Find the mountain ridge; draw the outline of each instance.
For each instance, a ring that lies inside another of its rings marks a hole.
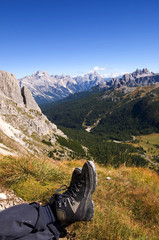
[[[70,94],[74,94],[79,92],[90,91],[100,91],[103,89],[110,89],[124,87],[133,87],[151,85],[156,83],[154,82],[159,82],[159,75],[149,71],[147,68],[141,69],[143,70],[138,69],[131,73],[127,73],[120,77],[106,79],[101,76],[96,72],[92,72],[88,73],[83,76],[72,77],[68,75],[50,75],[45,71],[38,71],[33,74],[20,79],[19,80],[20,86],[26,86],[32,93],[37,103],[41,105],[47,103],[60,100],[70,95]]]
[[[122,77],[118,78],[113,78],[109,81],[102,83],[90,90],[94,91],[111,90],[109,89],[124,88],[125,86],[125,90],[126,92],[126,87],[135,87],[150,86],[158,82],[159,82],[159,74],[157,73],[150,72],[147,68],[141,69],[143,70],[137,69],[137,70],[133,72],[128,74],[129,73],[124,74]]]
[[[19,79],[20,86],[26,86],[29,88],[38,104],[58,100],[67,96],[74,93],[88,90],[92,87],[99,84],[99,83],[103,81],[102,77],[97,73],[96,72],[87,74],[82,77],[80,76],[76,77],[72,77],[67,75],[50,75],[46,72],[39,71],[29,76]]]

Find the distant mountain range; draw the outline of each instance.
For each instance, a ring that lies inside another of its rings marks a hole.
[[[92,90],[97,91],[99,91],[103,89],[105,90],[110,89],[120,88],[129,87],[135,87],[150,86],[156,83],[157,82],[159,82],[159,75],[158,73],[156,74],[152,72],[150,72],[147,68],[141,69],[143,70],[138,69],[132,73],[127,74],[129,73],[124,74],[121,78],[113,78],[109,81],[105,81],[101,83],[97,86],[98,87]]]
[[[21,88],[23,86],[27,86],[30,90],[32,93],[35,99],[38,104],[42,104],[48,102],[56,101],[76,92],[87,91],[94,86],[98,85],[98,84],[103,82],[104,80],[99,74],[95,72],[86,74],[87,75],[82,76],[74,77],[62,75],[51,75],[51,76],[46,72],[39,71],[29,76],[27,76],[21,79],[19,79]]]
[[[135,72],[128,74],[124,74],[121,78],[103,79],[99,74],[95,72],[89,73],[83,76],[73,77],[66,75],[50,75],[46,72],[39,71],[29,76],[19,79],[20,86],[27,86],[30,90],[36,101],[39,105],[50,102],[59,100],[68,96],[68,95],[80,92],[92,90],[90,91],[97,91],[122,87],[130,87],[143,86],[152,85],[156,82],[159,82],[159,74],[155,74],[149,71],[149,70],[145,68],[142,70],[137,69]]]

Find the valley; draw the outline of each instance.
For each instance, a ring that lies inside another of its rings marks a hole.
[[[139,86],[135,87],[121,86],[116,87],[122,80],[115,83],[109,88],[94,87],[88,91],[77,93],[59,101],[43,105],[42,111],[34,100],[30,91],[25,87],[22,92],[16,78],[3,70],[0,74],[1,85],[0,93],[0,190],[3,197],[5,192],[8,199],[0,205],[1,209],[23,202],[38,202],[42,204],[48,203],[50,196],[63,184],[69,185],[73,169],[82,165],[87,160],[94,160],[98,175],[98,186],[93,198],[95,205],[94,221],[88,223],[84,222],[75,223],[68,228],[67,239],[88,240],[92,239],[101,240],[150,239],[157,240],[159,233],[159,190],[159,163],[158,159],[159,153],[159,87],[158,83],[148,86]],[[131,74],[129,78],[135,77]],[[10,88],[11,84],[15,88]]]
[[[156,138],[156,143],[148,147],[153,149],[151,155],[146,150],[141,137],[145,135],[145,139],[149,137],[149,133],[159,132],[159,86],[157,82],[155,85],[150,86],[126,88],[127,89],[126,93],[123,87],[112,90],[105,90],[97,91],[83,95],[78,98],[76,94],[74,99],[69,97],[62,101],[55,104],[50,107],[43,110],[50,120],[56,123],[61,130],[75,142],[81,143],[88,148],[87,157],[92,157],[98,162],[108,165],[110,164],[116,167],[123,163],[129,166],[132,164],[136,166],[145,166],[154,167],[157,160],[155,156],[157,152],[158,134]]]
[[[67,97],[59,101],[43,105],[42,112],[33,98],[28,88],[23,86],[21,92],[17,81],[14,76],[4,72],[1,73],[2,77],[2,83],[5,87],[5,82],[9,81],[15,85],[15,93],[11,90],[4,92],[2,87],[1,100],[1,133],[1,152],[5,154],[17,155],[22,152],[32,154],[45,154],[50,158],[58,160],[84,157],[89,159],[90,158],[106,166],[111,165],[115,167],[125,164],[128,166],[147,166],[151,167],[151,161],[158,161],[157,154],[157,143],[152,146],[147,146],[150,152],[144,152],[146,151],[142,141],[137,144],[139,135],[147,135],[159,131],[159,110],[158,106],[159,96],[159,90],[158,75],[150,72],[146,69],[141,70],[137,70],[131,74],[124,75],[120,78],[113,79],[105,84],[94,86],[88,91],[76,93]],[[52,81],[54,77],[49,78],[48,73],[38,72],[21,82],[21,87],[26,81],[27,85],[35,76],[35,82],[46,85],[50,88],[46,83]],[[99,77],[96,73],[87,76],[86,83],[98,80],[93,84],[97,84]],[[78,78],[78,82],[80,82],[86,86],[83,79]],[[61,76],[64,85],[67,81],[64,76]],[[56,75],[56,81],[61,78]],[[137,137],[134,142],[132,136]],[[148,84],[147,87],[142,85]],[[146,160],[150,157],[150,161]]]
[[[0,108],[0,240],[120,240],[159,240],[159,0],[149,1],[142,0],[138,1],[74,0],[2,0],[0,6]]]

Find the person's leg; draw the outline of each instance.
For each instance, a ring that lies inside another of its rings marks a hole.
[[[7,209],[1,212],[0,213],[0,239],[13,239],[24,236],[31,232],[36,224],[38,216],[38,211],[32,206],[28,204],[21,204]]]
[[[35,233],[31,233],[21,238],[18,238],[18,240],[47,240],[60,239],[58,238],[54,238],[52,234],[48,228],[46,229],[45,230],[40,232],[40,231]]]
[[[0,212],[0,240],[12,240],[16,239],[23,240],[49,240],[54,239],[58,240],[60,233],[64,236],[66,232],[63,228],[77,221],[88,221],[92,220],[94,211],[94,205],[92,201],[92,195],[96,189],[97,181],[97,176],[95,166],[92,161],[87,161],[84,165],[82,169],[78,168],[73,173],[71,182],[66,192],[59,194],[59,191],[53,195],[52,202],[48,204],[43,207],[36,203],[28,204],[23,204],[15,206]]]
[[[43,240],[47,239],[48,240],[52,239],[54,234],[58,240],[58,237],[59,233],[57,229],[57,225],[54,217],[53,212],[48,204],[41,208],[38,204],[34,203],[30,205],[27,204],[23,204],[12,207],[5,210],[0,213],[0,240],[10,240],[15,239],[24,240],[34,240],[38,239],[39,240]],[[76,168],[73,172],[71,181],[70,183],[70,187],[73,187],[78,181],[81,176],[81,174],[82,168]],[[61,237],[66,235],[67,231],[64,229],[59,228],[59,232],[60,230],[60,235]],[[40,223],[40,219],[42,219],[42,223]],[[55,224],[50,224],[53,223]]]
[[[16,239],[31,240],[37,240],[35,239],[42,240],[48,240],[52,239],[56,237],[55,239],[59,239],[59,233],[56,227],[48,228],[49,224],[54,222],[55,220],[53,213],[51,216],[47,214],[46,215],[45,207],[41,207],[40,205],[36,203],[31,203],[33,204],[21,204],[7,209],[1,212],[0,213],[0,240],[12,240]]]

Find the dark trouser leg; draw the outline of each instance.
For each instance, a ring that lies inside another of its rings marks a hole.
[[[1,212],[0,213],[0,240],[12,240],[16,239],[23,240],[44,240],[59,239],[59,233],[52,223],[50,226],[52,227],[48,227],[48,219],[47,219],[42,207],[40,207],[38,203],[34,203],[32,204],[21,204],[7,209]]]

